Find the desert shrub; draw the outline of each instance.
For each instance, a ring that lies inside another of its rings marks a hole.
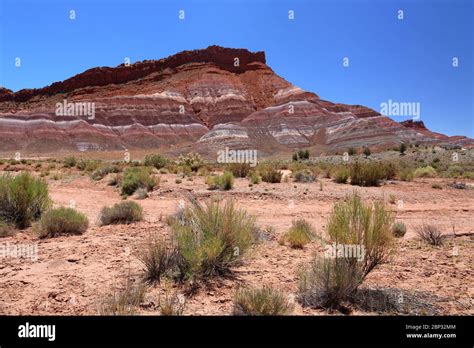
[[[223,190],[228,190],[232,189],[234,181],[234,178],[231,172],[230,172],[225,171],[222,175],[217,175],[208,177],[206,181],[210,190],[216,190],[214,189]]]
[[[134,167],[126,169],[123,176],[122,187],[122,194],[126,196],[133,194],[138,188],[144,188],[150,191],[154,188],[156,184],[156,180],[151,176],[151,172],[150,168],[146,167]]]
[[[185,176],[189,177],[191,176],[193,172],[191,167],[186,165],[181,165],[183,166],[179,166],[176,168],[177,174],[181,176],[181,177],[185,177]]]
[[[356,162],[351,165],[350,169],[351,185],[366,186],[378,186],[381,180],[384,179],[385,175],[379,163],[364,163]]]
[[[161,240],[155,237],[147,240],[146,244],[139,255],[138,258],[143,264],[145,271],[144,278],[146,282],[160,282],[161,277],[173,267],[174,267],[175,257],[175,252],[171,249]]]
[[[349,171],[345,168],[340,168],[335,172],[334,176],[334,180],[336,183],[345,184],[347,183],[349,176]]]
[[[250,164],[246,163],[234,163],[227,165],[227,170],[231,172],[233,176],[239,178],[243,178],[247,177],[249,173],[251,168]]]
[[[364,147],[363,151],[363,155],[364,154],[366,158],[370,156],[371,155],[371,151],[369,147]]]
[[[98,161],[83,159],[81,159],[77,161],[76,168],[77,168],[82,171],[91,172],[92,172],[98,168],[100,164]]]
[[[451,165],[447,168],[446,175],[446,176],[450,177],[455,178],[461,177],[463,175],[464,171],[462,167],[458,165]]]
[[[66,157],[63,162],[63,166],[67,168],[71,168],[76,166],[77,162],[76,158],[73,156],[68,156],[70,157]]]
[[[402,170],[399,173],[399,177],[401,181],[412,181],[414,177],[413,171],[407,168]]]
[[[436,174],[436,170],[433,167],[429,166],[425,166],[427,167],[421,167],[417,168],[414,172],[414,176],[417,177],[435,177],[437,173]]]
[[[335,308],[340,309],[341,302],[351,299],[358,287],[364,280],[367,275],[380,264],[388,261],[393,249],[393,239],[391,229],[393,222],[393,215],[385,206],[383,202],[377,201],[373,203],[363,203],[359,195],[355,193],[347,198],[342,202],[336,203],[328,220],[327,231],[335,253],[330,255],[316,256],[307,268],[301,271],[299,289],[299,299],[304,305],[308,305],[325,308]],[[340,254],[338,248],[351,248]]]
[[[98,311],[100,315],[109,316],[116,315],[120,316],[127,315],[134,315],[138,306],[141,304],[145,296],[146,288],[144,284],[134,283],[132,279],[127,278],[125,285],[120,289],[114,289],[113,293],[104,297],[99,304]]]
[[[392,227],[392,234],[396,237],[402,237],[406,234],[406,230],[407,230],[406,226],[403,222],[399,221],[397,222],[395,222]]]
[[[254,184],[259,184],[261,181],[261,179],[257,172],[253,171],[250,174],[249,179],[251,184],[256,185]]]
[[[159,296],[159,300],[160,314],[163,316],[178,316],[182,315],[185,309],[186,305],[185,299],[183,295],[178,295],[177,291],[173,291],[170,285],[166,284],[164,294]]]
[[[355,148],[351,147],[348,149],[348,155],[352,156],[357,154],[357,152]]]
[[[107,184],[110,186],[121,186],[122,180],[123,179],[122,175],[118,174],[116,174],[109,177]]]
[[[314,238],[315,234],[314,230],[310,223],[309,223],[304,219],[299,219],[292,222],[292,226],[290,228],[283,237],[285,242],[286,240],[292,248],[296,248],[300,249],[307,244]]]
[[[405,143],[401,143],[398,149],[398,150],[402,156],[403,155],[404,155],[407,148],[406,144]]]
[[[255,217],[249,214],[244,210],[236,209],[232,201],[222,202],[218,200],[208,200],[204,206],[200,204],[194,199],[190,199],[190,204],[180,212],[180,218],[170,219],[171,227],[177,251],[180,259],[179,266],[180,278],[187,279],[205,278],[230,272],[230,268],[238,264],[255,241],[258,229],[255,223]]]
[[[437,246],[441,246],[443,244],[445,236],[441,234],[441,232],[436,226],[427,224],[422,224],[424,225],[418,226],[415,230],[415,231],[420,238],[422,240],[426,242],[431,245]]]
[[[389,203],[394,204],[396,203],[397,199],[396,195],[392,194],[390,194],[389,197]]]
[[[308,150],[300,150],[294,153],[293,152],[292,159],[293,161],[304,160],[305,160],[309,159],[310,155]]]
[[[135,197],[140,200],[148,197],[148,190],[146,188],[142,187],[139,187],[134,193]]]
[[[89,224],[86,215],[71,208],[62,207],[49,210],[42,214],[37,227],[40,238],[51,237],[68,234],[72,234],[76,235],[84,233],[87,229]]]
[[[282,178],[283,173],[272,165],[268,164],[259,168],[259,173],[261,177],[262,181],[270,183],[280,183]]]
[[[201,167],[204,165],[204,161],[201,156],[197,153],[189,153],[185,155],[183,155],[183,154],[179,156],[177,163],[178,166],[186,166],[190,167],[192,171],[196,171]]]
[[[303,169],[305,170],[298,171],[294,173],[294,180],[297,182],[314,182],[316,179],[316,177],[312,171],[308,169]]]
[[[11,236],[12,236],[15,234],[15,230],[14,226],[10,224],[0,220],[0,238]]]
[[[92,172],[91,177],[93,180],[97,181],[102,179],[107,175],[110,173],[118,173],[120,172],[120,168],[118,166],[114,165],[107,165],[98,168]]]
[[[234,315],[265,316],[278,316],[291,314],[294,306],[290,302],[283,292],[266,286],[262,288],[238,288],[234,296],[234,304],[233,313]]]
[[[157,169],[160,169],[166,166],[169,162],[167,158],[158,154],[151,154],[146,156],[145,155],[144,164],[145,166],[154,167]]]
[[[381,168],[383,174],[383,179],[390,180],[394,180],[397,175],[399,170],[398,169],[397,165],[391,162],[384,162],[379,164]]]
[[[210,173],[209,169],[205,166],[200,167],[197,171],[197,175],[203,177],[207,177]]]
[[[49,197],[47,183],[41,179],[35,178],[26,171],[15,176],[8,174],[3,174],[0,178],[0,219],[13,224],[19,229],[23,229],[30,226],[31,222],[39,219],[42,213],[49,208],[51,201]]]
[[[111,207],[104,207],[101,211],[99,218],[100,225],[121,224],[127,224],[143,220],[142,219],[143,211],[141,206],[135,202],[131,201],[126,201],[115,204]]]

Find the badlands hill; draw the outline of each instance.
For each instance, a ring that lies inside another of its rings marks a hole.
[[[302,90],[279,76],[267,65],[264,52],[251,52],[247,50],[211,46],[201,50],[185,51],[160,60],[148,60],[128,65],[123,64],[114,68],[100,67],[91,69],[65,80],[40,89],[24,89],[15,93],[0,87],[0,151],[15,151],[26,150],[35,152],[99,150],[104,151],[147,148],[182,149],[186,147],[197,151],[210,153],[224,147],[257,149],[263,154],[274,154],[291,151],[295,148],[308,148],[334,152],[353,147],[369,146],[373,148],[390,147],[402,143],[437,143],[472,147],[474,140],[464,137],[451,137],[431,132],[420,122],[407,121],[399,123],[365,106],[340,104],[324,100],[314,93]]]

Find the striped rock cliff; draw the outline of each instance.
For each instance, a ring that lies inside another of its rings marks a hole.
[[[382,147],[407,142],[457,142],[464,146],[472,144],[472,139],[461,137],[446,137],[406,123],[398,123],[367,107],[340,104],[320,99],[318,95],[298,88],[277,75],[266,63],[265,53],[211,46],[206,49],[182,52],[161,60],[148,60],[128,65],[93,68],[68,79],[40,89],[26,89],[15,92],[0,87],[0,151],[30,150],[34,152],[69,151],[101,151],[139,148],[182,147],[187,146],[199,151],[213,151],[224,147],[256,149],[268,154],[314,146],[336,151],[341,148],[367,146]]]

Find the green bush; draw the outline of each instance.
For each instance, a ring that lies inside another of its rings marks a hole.
[[[67,157],[64,159],[63,166],[67,168],[71,168],[76,166],[77,162],[76,158],[73,156],[69,156],[71,157]]]
[[[262,181],[270,183],[280,183],[283,175],[281,171],[273,166],[274,165],[264,165],[266,166],[261,166],[261,168],[259,168],[259,171]]]
[[[0,238],[11,236],[12,236],[15,234],[15,230],[14,226],[10,224],[0,220]]]
[[[341,168],[337,170],[334,175],[334,180],[336,183],[345,184],[347,183],[349,176],[349,171],[345,168]]]
[[[264,287],[262,288],[239,288],[234,295],[234,306],[233,313],[234,315],[265,316],[278,316],[291,314],[294,306],[289,301],[286,295],[278,290],[276,290],[270,287]]]
[[[233,163],[228,165],[227,166],[227,171],[228,171],[232,172],[233,176],[239,178],[243,178],[247,177],[249,173],[251,168],[250,164],[246,163]]]
[[[107,174],[112,173],[118,173],[120,172],[120,168],[118,166],[114,165],[108,165],[100,167],[92,172],[91,177],[93,180],[97,181],[103,179]]]
[[[314,182],[316,179],[316,177],[312,171],[308,169],[304,169],[294,173],[294,181],[297,182]]]
[[[364,204],[359,195],[353,194],[344,201],[335,204],[328,220],[327,230],[333,250],[338,251],[329,255],[325,253],[324,257],[317,255],[306,269],[301,272],[299,290],[299,299],[305,305],[327,308],[340,309],[341,303],[350,299],[359,286],[370,272],[382,263],[387,262],[393,250],[393,238],[391,229],[393,222],[393,215],[382,202],[377,201],[373,203]],[[348,252],[340,254],[338,248],[350,248]]]
[[[146,288],[144,284],[138,283],[139,284],[134,283],[132,279],[127,278],[125,285],[122,289],[114,289],[113,293],[102,298],[101,302],[100,302],[98,311],[100,315],[106,316],[119,315],[117,316],[134,315],[138,307],[144,299]]]
[[[135,202],[131,201],[126,201],[115,204],[113,207],[104,207],[101,211],[99,218],[100,225],[121,224],[127,224],[143,220],[142,219],[143,211],[141,206]]]
[[[208,177],[207,180],[208,188],[211,190],[219,189],[220,190],[228,190],[232,189],[234,180],[234,178],[231,172],[230,172],[225,171],[222,175],[217,175]]]
[[[253,171],[250,174],[249,179],[251,183],[251,184],[256,185],[254,184],[259,184],[261,181],[261,179],[257,172]]]
[[[32,221],[39,219],[42,213],[49,208],[51,201],[49,197],[47,183],[41,179],[37,179],[27,172],[23,172],[15,176],[8,174],[3,174],[0,178],[0,220],[14,224],[18,229],[23,229],[30,226]]]
[[[399,172],[399,176],[401,181],[412,181],[414,177],[413,171],[407,168],[405,169],[404,169]]]
[[[436,171],[433,167],[429,166],[425,166],[427,167],[421,167],[417,168],[414,172],[414,176],[417,177],[427,177],[431,178],[436,176]]]
[[[100,164],[98,161],[84,159],[80,159],[77,163],[76,166],[79,170],[88,172],[92,172],[98,168]]]
[[[351,185],[366,186],[378,186],[381,180],[385,179],[385,174],[379,163],[364,163],[356,162],[351,165],[350,169]]]
[[[168,270],[172,268],[175,261],[175,252],[167,247],[165,243],[161,240],[156,238],[149,238],[145,246],[142,250],[138,257],[145,267],[145,272],[144,279],[148,282],[160,282],[161,276],[165,274]]]
[[[178,166],[185,166],[190,167],[192,171],[198,171],[198,169],[204,165],[204,161],[200,155],[196,153],[187,153],[189,154],[179,156],[177,163]]]
[[[299,219],[292,222],[292,226],[286,233],[283,238],[285,242],[286,240],[292,248],[301,249],[307,244],[314,238],[315,234],[313,227],[304,219]]]
[[[181,279],[191,280],[225,274],[230,272],[230,268],[238,264],[246,253],[256,240],[258,229],[255,223],[255,217],[242,210],[235,208],[233,201],[222,202],[218,200],[210,200],[203,206],[194,199],[190,199],[190,204],[181,211],[179,218],[169,220],[175,242],[175,248],[179,256],[178,268]]]
[[[150,168],[146,167],[133,167],[131,168],[127,168],[124,173],[122,183],[122,194],[126,196],[131,195],[139,188],[144,188],[150,191],[154,188],[156,184],[156,180],[151,176],[151,172]]]
[[[40,238],[51,237],[67,234],[75,234],[75,235],[84,233],[88,227],[88,220],[85,215],[71,208],[60,207],[58,208],[46,211],[41,217],[38,224],[38,233]]]
[[[151,154],[146,156],[144,160],[144,166],[155,167],[156,169],[160,169],[166,166],[169,162],[169,160],[163,156],[162,156],[158,154]]]
[[[392,232],[394,236],[399,238],[404,236],[406,233],[406,229],[407,231],[406,225],[402,222],[395,222],[392,227]]]

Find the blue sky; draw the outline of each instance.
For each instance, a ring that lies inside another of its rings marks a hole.
[[[215,44],[223,46],[265,51],[268,63],[276,73],[301,88],[317,93],[321,98],[336,102],[365,105],[380,111],[380,104],[388,101],[420,103],[421,118],[430,129],[450,135],[466,135],[474,138],[473,38],[474,8],[473,0],[413,0],[405,1],[383,0],[193,0],[136,0],[132,1],[90,0],[43,0],[0,0],[0,85],[16,91],[23,88],[38,88],[67,78],[94,66],[115,66],[122,63],[125,57],[130,57],[132,62],[147,59],[158,59],[180,51],[206,47]],[[76,20],[69,20],[69,10],[76,10]],[[459,57],[459,67],[452,67],[452,57]],[[179,10],[185,10],[185,20],[179,20],[178,15]],[[294,10],[295,20],[288,20],[288,10]],[[404,20],[398,20],[398,10],[404,10]],[[349,67],[343,67],[343,57],[349,58]],[[21,68],[15,67],[16,57],[21,58]],[[391,117],[400,122],[404,117]]]

